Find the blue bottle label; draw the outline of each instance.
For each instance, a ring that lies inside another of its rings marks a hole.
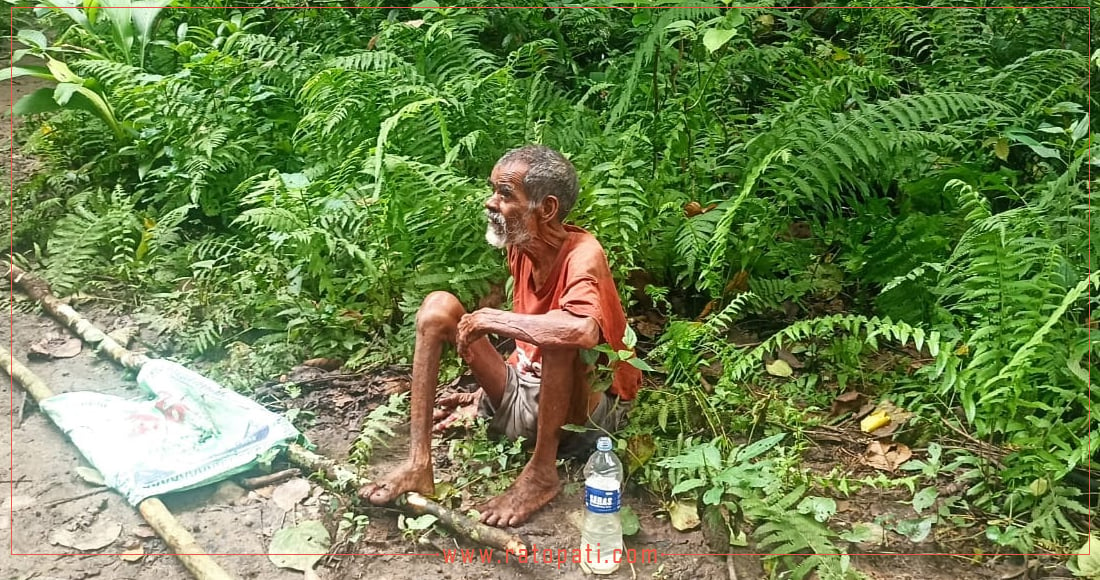
[[[604,490],[585,485],[585,505],[588,510],[594,513],[615,513],[619,511],[620,507],[620,494],[619,490]]]

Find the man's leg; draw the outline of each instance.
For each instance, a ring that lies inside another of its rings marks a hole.
[[[503,494],[489,501],[481,507],[481,522],[496,526],[514,526],[523,523],[536,511],[551,501],[561,489],[556,466],[556,456],[561,434],[561,427],[568,422],[583,424],[587,409],[587,397],[576,392],[575,365],[578,354],[575,349],[564,350],[542,348],[542,377],[539,399],[539,412],[537,420],[537,437],[532,457],[512,486]]]
[[[408,460],[376,483],[366,485],[359,492],[360,496],[377,505],[388,504],[403,492],[412,491],[428,494],[434,493],[434,481],[430,450],[432,417],[443,345],[447,342],[454,342],[458,322],[465,313],[463,306],[453,295],[445,292],[434,292],[425,298],[417,314],[416,331],[411,386],[410,448]],[[471,345],[469,364],[477,380],[494,404],[499,405],[503,392],[506,374],[505,363],[486,337]]]

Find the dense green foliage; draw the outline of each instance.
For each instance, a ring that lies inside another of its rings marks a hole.
[[[917,413],[918,444],[935,436],[942,417],[1009,452],[1004,471],[983,471],[960,503],[1004,516],[990,538],[1016,550],[1076,548],[1074,524],[1065,515],[1083,508],[1062,477],[1088,462],[1088,298],[1100,281],[1090,274],[1086,186],[1090,128],[1086,10],[680,8],[663,2],[658,8],[427,9],[163,10],[154,24],[83,11],[40,11],[18,38],[55,63],[42,77],[83,89],[74,101],[50,90],[21,105],[37,121],[26,126],[27,145],[45,167],[15,198],[17,249],[38,260],[61,292],[120,282],[141,290],[183,348],[198,355],[239,340],[364,363],[408,356],[412,314],[426,292],[448,289],[472,307],[507,275],[500,252],[483,243],[485,179],[500,153],[526,142],[542,142],[569,154],[581,174],[582,194],[571,220],[595,233],[607,250],[624,299],[635,313],[654,311],[667,321],[648,360],[663,365],[662,388],[645,390],[627,435],[649,433],[660,442],[656,458],[702,469],[684,458],[704,443],[733,462],[742,442],[777,430],[798,433],[812,411],[848,388],[889,397]],[[761,526],[759,541],[792,550],[836,551],[823,527],[790,512],[792,502],[760,479],[730,480],[705,469],[696,475],[707,506],[726,506],[748,521],[801,518],[802,541]],[[797,349],[810,364],[795,381],[767,376],[762,361],[782,347]],[[654,461],[642,468],[640,479],[667,494],[679,481],[675,469]],[[868,362],[887,348],[908,348],[916,362],[884,370]],[[795,572],[843,577],[848,562],[807,560]],[[736,326],[764,329],[759,345],[739,348],[728,337]]]

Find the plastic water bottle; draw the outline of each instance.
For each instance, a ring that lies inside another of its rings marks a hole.
[[[584,469],[585,480],[585,500],[586,510],[581,537],[581,567],[585,572],[593,574],[610,574],[618,569],[624,555],[620,514],[621,491],[623,478],[623,466],[619,459],[612,451],[612,440],[608,437],[600,437],[597,443],[597,450],[589,459]]]

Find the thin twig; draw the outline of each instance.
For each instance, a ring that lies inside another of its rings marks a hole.
[[[42,507],[52,507],[73,501],[82,499],[109,491],[109,488],[103,487],[88,492],[67,498],[64,498],[44,503]]]
[[[265,475],[240,480],[241,486],[250,489],[256,489],[284,481],[292,478],[300,474],[300,469],[296,468],[289,469]]]
[[[289,380],[281,384],[286,385],[307,386],[319,383],[330,382],[341,379],[356,378],[361,378],[365,375],[361,373],[349,373],[351,374],[325,375],[311,379],[301,380]]]
[[[16,429],[20,428],[24,418],[24,412],[27,399],[29,395],[23,390],[21,400],[19,405],[18,410],[17,416],[14,428]]]
[[[868,441],[858,439],[851,436],[842,430],[828,425],[820,425],[816,428],[803,430],[803,433],[813,439],[828,441],[833,441],[858,445],[866,445]]]
[[[1005,468],[1004,464],[1000,462],[1000,457],[1004,455],[1002,451],[990,444],[979,440],[952,424],[947,419],[943,419],[943,424],[960,436],[977,446],[979,453],[988,455],[988,459],[996,466],[1001,469]]]
[[[729,580],[738,580],[738,575],[735,568],[734,563],[734,555],[727,555],[727,569]]]

